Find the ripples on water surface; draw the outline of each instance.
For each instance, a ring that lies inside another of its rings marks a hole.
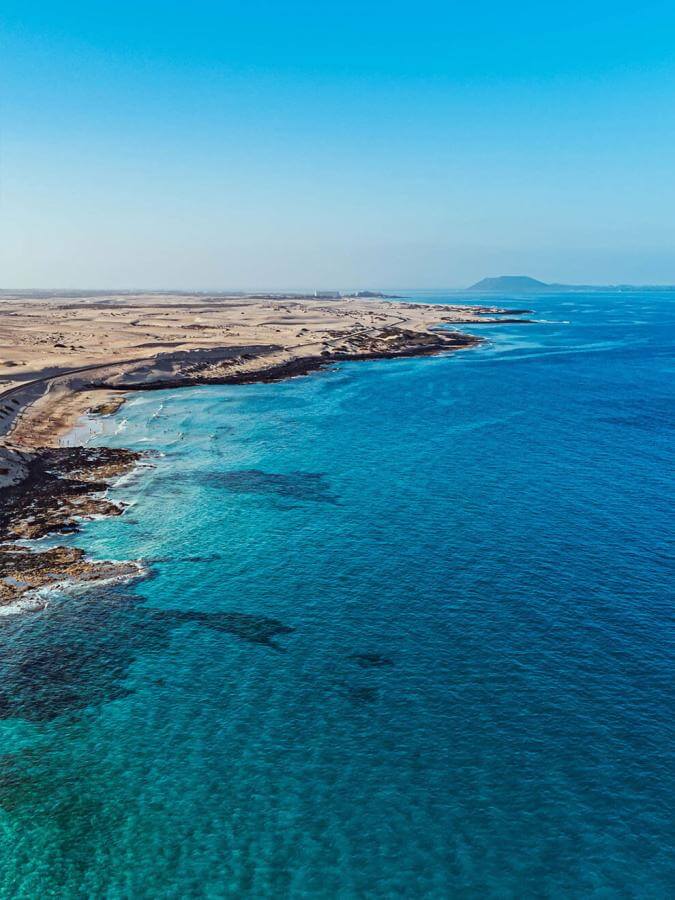
[[[132,504],[125,517],[90,523],[73,541],[104,558],[144,557],[154,577],[137,585],[54,597],[44,614],[0,622],[0,897],[225,897],[672,896],[672,645],[673,295],[594,295],[527,298],[545,324],[478,328],[489,344],[446,358],[350,364],[282,384],[203,388],[137,395],[107,424],[102,443],[161,450],[153,467],[123,481],[114,493]]]

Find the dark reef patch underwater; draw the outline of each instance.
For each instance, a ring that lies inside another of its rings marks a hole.
[[[151,467],[113,488],[110,499],[130,504],[122,517],[96,520],[57,540],[104,560],[142,559],[154,576],[138,583],[55,592],[43,612],[0,618],[0,898],[177,897],[667,897],[675,895],[672,811],[675,804],[672,630],[675,294],[652,293],[527,295],[537,323],[469,328],[489,340],[480,347],[448,357],[348,364],[288,382],[161,391],[133,396],[118,413],[95,424],[101,445],[158,451]],[[420,293],[427,303],[449,298]]]
[[[0,656],[0,718],[20,717],[32,721],[47,721],[129,695],[124,680],[139,653],[159,651],[167,646],[175,629],[188,625],[202,626],[226,633],[247,642],[278,650],[284,649],[274,640],[279,636],[291,634],[293,629],[270,617],[234,612],[210,612],[153,609],[139,603],[138,598],[111,586],[93,593],[79,594],[59,603],[52,603],[27,634],[19,617],[8,618],[4,624],[3,645],[15,649]]]
[[[269,494],[293,500],[330,503],[335,503],[336,499],[331,492],[325,474],[308,472],[276,473],[251,469],[216,473],[210,473],[205,477],[214,484],[234,493],[255,494]]]

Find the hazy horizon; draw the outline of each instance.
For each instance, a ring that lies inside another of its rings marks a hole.
[[[672,284],[675,280],[675,190],[671,150],[675,137],[673,34],[675,7],[662,3],[574,3],[549,11],[529,1],[514,8],[487,1],[468,8],[432,2],[416,5],[348,2],[329,9],[303,2],[288,4],[199,1],[189,6],[123,0],[108,11],[68,0],[45,4],[7,0],[0,26],[3,90],[0,126],[0,283],[10,289],[87,289],[264,290],[339,289],[340,285],[377,289],[392,285],[462,288],[490,275],[521,273],[546,281],[594,284]]]
[[[233,294],[242,293],[293,293],[304,294],[338,292],[345,295],[353,291],[371,291],[383,293],[426,292],[466,292],[476,283],[482,280],[482,276],[470,284],[460,285],[441,284],[422,286],[412,284],[404,285],[360,284],[348,286],[342,285],[277,285],[279,284],[226,286],[162,285],[155,286],[141,285],[36,285],[22,286],[10,285],[0,285],[0,294],[16,292],[81,292],[160,293]],[[675,287],[675,277],[669,282],[644,282],[640,284],[628,282],[562,282],[558,279],[540,279],[548,284],[565,287],[580,287],[599,288],[626,287],[664,289]],[[501,277],[489,275],[485,278]]]

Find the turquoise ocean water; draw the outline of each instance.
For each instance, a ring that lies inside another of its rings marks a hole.
[[[135,395],[94,439],[108,445],[157,450],[152,462],[111,491],[131,505],[124,517],[91,522],[71,541],[101,558],[144,558],[153,575],[137,584],[55,595],[44,613],[0,620],[0,896],[4,898],[287,897],[347,898],[546,897],[673,897],[673,515],[675,294],[528,295],[539,323],[469,328],[489,339],[481,348],[441,358],[348,364],[280,384],[185,389]],[[419,298],[443,301],[440,291]]]

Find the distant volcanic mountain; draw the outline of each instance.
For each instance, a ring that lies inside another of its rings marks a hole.
[[[588,292],[670,291],[675,290],[675,285],[633,285],[627,284],[601,285],[546,283],[531,277],[522,275],[504,275],[500,276],[484,278],[465,290],[486,293],[569,292],[581,291]]]
[[[484,278],[467,289],[467,290],[481,292],[514,291],[518,292],[531,291],[543,291],[551,289],[553,286],[528,276],[520,275],[504,275],[502,276]]]

